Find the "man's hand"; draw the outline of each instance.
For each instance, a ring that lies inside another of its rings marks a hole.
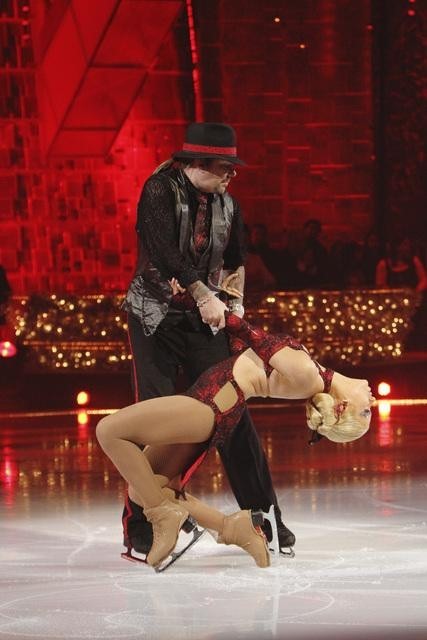
[[[217,329],[221,329],[225,327],[225,319],[224,312],[228,310],[227,306],[212,293],[209,293],[206,297],[201,299],[197,304],[203,322]],[[181,286],[177,279],[173,277],[169,282],[174,296],[179,293],[183,293],[187,290]]]
[[[225,326],[225,317],[224,313],[228,310],[226,305],[214,295],[212,293],[203,304],[199,305],[199,309],[201,316],[203,322],[211,326],[222,330]]]

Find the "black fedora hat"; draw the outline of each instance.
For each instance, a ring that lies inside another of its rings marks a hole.
[[[235,164],[243,165],[246,164],[237,157],[236,142],[236,135],[234,130],[231,126],[221,123],[198,122],[190,124],[186,131],[185,141],[182,150],[174,153],[173,158],[178,160],[183,159],[212,158],[223,159]]]

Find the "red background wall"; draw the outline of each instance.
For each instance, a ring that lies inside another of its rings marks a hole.
[[[237,129],[239,154],[248,164],[234,181],[232,192],[241,200],[247,222],[266,222],[273,238],[282,228],[299,229],[307,218],[316,217],[322,221],[326,240],[342,236],[360,239],[372,224],[373,158],[370,1],[299,0],[294,2],[221,0],[217,2],[193,1],[204,119],[230,122]],[[0,17],[1,50],[0,173],[0,261],[7,271],[14,293],[124,291],[131,276],[135,255],[134,222],[136,202],[142,183],[155,166],[181,146],[185,125],[195,117],[186,2],[163,40],[126,117],[109,152],[103,157],[48,157],[43,152],[43,129],[47,115],[41,111],[36,89],[38,64],[37,36],[53,22],[44,2],[9,0]],[[71,3],[57,1],[56,10]],[[126,49],[126,33],[121,44]]]

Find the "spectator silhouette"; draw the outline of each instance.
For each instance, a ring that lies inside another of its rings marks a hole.
[[[268,244],[265,225],[257,224],[252,229],[246,224],[245,228],[247,252],[245,263],[245,287],[247,292],[260,291],[274,289],[276,286],[276,281],[274,275],[270,272],[265,263],[262,256],[265,255]]]
[[[378,287],[410,287],[421,293],[420,303],[412,319],[412,329],[405,341],[405,349],[410,350],[423,349],[427,348],[427,274],[424,264],[413,247],[411,240],[407,236],[397,240],[392,240],[389,245],[386,257],[379,261],[376,270],[376,283]]]
[[[363,259],[364,285],[367,287],[376,287],[376,271],[377,265],[383,256],[383,253],[379,236],[375,230],[372,229],[366,234],[363,245]]]
[[[275,278],[276,282],[277,288],[282,290],[293,289],[295,280],[295,259],[291,252],[289,244],[289,233],[288,229],[284,228],[276,235],[276,242],[271,246],[269,254],[264,259],[265,263]]]
[[[423,291],[427,290],[427,273],[424,264],[414,250],[412,243],[408,236],[400,239],[391,241],[386,252],[386,257],[378,261],[376,269],[376,286],[381,288],[390,287],[410,287],[414,288],[418,291]]]
[[[321,242],[319,238],[322,230],[322,225],[318,219],[309,219],[304,224],[302,234],[301,242],[296,244],[294,251],[294,256],[296,264],[294,288],[298,289],[311,288],[321,288],[327,286],[329,278],[329,257],[327,249]]]

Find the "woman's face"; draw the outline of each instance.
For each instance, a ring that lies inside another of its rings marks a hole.
[[[368,382],[367,380],[357,379],[354,382],[351,398],[350,396],[348,400],[355,412],[362,422],[366,421],[366,426],[368,429],[371,419],[371,408],[375,400]]]

